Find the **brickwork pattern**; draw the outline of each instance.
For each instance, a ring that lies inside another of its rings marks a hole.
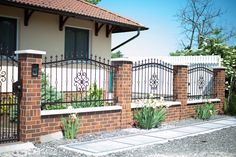
[[[217,98],[219,98],[221,100],[219,108],[219,113],[222,114],[223,114],[224,110],[225,93],[225,70],[220,68],[215,68],[217,69],[213,69],[214,81],[214,86],[213,91]]]
[[[22,83],[22,89],[20,107],[20,140],[24,142],[29,141],[33,142],[38,143],[41,135],[41,114],[40,116],[41,109],[40,105],[41,97],[41,75],[42,61],[42,57],[41,55],[21,54],[20,53],[19,58],[20,66],[19,64],[20,73],[20,77],[19,77]],[[31,74],[31,68],[32,64],[39,64],[39,76],[37,77],[32,77]]]
[[[173,83],[173,91],[174,97],[176,100],[181,102],[180,112],[180,119],[184,119],[188,117],[187,113],[186,109],[187,111],[187,84],[188,70],[187,65],[174,65]]]
[[[120,129],[120,122],[121,112],[119,111],[105,111],[103,112],[83,113],[79,114],[79,119],[80,123],[79,134],[84,134],[97,132],[106,131],[111,131],[115,130]],[[61,119],[62,115],[54,115],[52,116],[42,116],[41,122],[42,126],[42,135],[44,135],[52,133],[59,131],[61,131]],[[64,115],[65,117],[69,115]]]
[[[126,61],[116,61],[112,63],[115,66],[117,66],[117,69],[116,69],[113,82],[114,82],[113,87],[114,85],[114,97],[117,98],[118,98],[118,103],[121,107],[122,105],[121,122],[121,128],[126,128],[131,127],[132,120],[131,109],[131,103],[132,85],[132,62]]]

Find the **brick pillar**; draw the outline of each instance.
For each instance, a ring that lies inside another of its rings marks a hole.
[[[174,65],[173,78],[173,94],[176,101],[180,101],[181,103],[180,115],[180,119],[183,119],[188,118],[187,103],[187,91],[188,89],[187,84],[188,70],[188,66],[186,65]]]
[[[117,66],[117,69],[115,70],[114,77],[114,83],[113,81],[114,89],[114,97],[118,98],[118,103],[121,107],[122,105],[121,122],[121,128],[126,128],[131,127],[132,118],[131,109],[131,103],[132,85],[132,62],[130,61],[119,60],[121,59],[117,60],[113,60],[112,62],[113,66]]]
[[[213,71],[214,79],[214,83],[213,92],[215,96],[221,100],[220,103],[218,110],[221,115],[224,111],[224,107],[225,95],[225,68],[221,67],[218,68],[214,68]]]
[[[23,50],[21,51],[16,51],[16,54],[20,55],[19,56],[19,80],[20,80],[22,84],[21,88],[22,92],[21,91],[20,106],[20,141],[26,142],[28,141],[36,143],[40,142],[41,128],[41,114],[40,116],[41,110],[40,104],[41,102],[41,78],[42,58],[42,54],[46,54],[46,52],[30,50]],[[32,74],[32,64],[38,64],[39,66],[39,74],[37,77],[33,77]]]

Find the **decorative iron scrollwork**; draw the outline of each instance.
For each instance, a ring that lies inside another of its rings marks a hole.
[[[75,78],[74,79],[75,83],[73,84],[76,86],[76,90],[79,91],[84,91],[86,90],[88,85],[89,85],[89,78],[87,77],[87,73],[86,73],[82,71],[81,71],[77,73]]]
[[[151,89],[156,90],[158,86],[159,82],[158,76],[155,74],[154,73],[151,77],[150,82],[149,81],[151,88]]]
[[[0,69],[0,86],[2,83],[3,82],[7,81],[6,80],[6,72],[5,71],[1,71]]]
[[[200,76],[198,81],[198,85],[199,89],[203,89],[203,88],[205,85],[205,81],[203,76]]]

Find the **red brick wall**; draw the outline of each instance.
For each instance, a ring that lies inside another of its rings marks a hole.
[[[79,134],[91,133],[105,131],[111,131],[122,128],[121,127],[121,111],[117,111],[104,111],[100,112],[84,113],[79,114],[79,119],[80,123]],[[42,116],[41,119],[41,123],[42,129],[41,127],[42,135],[44,135],[52,133],[59,131],[61,131],[61,119],[62,115],[54,115],[50,116]],[[64,115],[65,117],[69,115]]]
[[[116,61],[111,63],[113,64],[113,65],[118,67],[115,72],[114,77],[114,97],[117,98],[118,98],[118,105],[122,106],[121,121],[121,126],[122,128],[126,128],[131,127],[132,118],[131,113],[131,104],[132,86],[132,62],[126,61]]]
[[[214,93],[215,94],[217,98],[221,99],[221,101],[219,105],[220,105],[219,108],[220,113],[223,113],[224,112],[224,108],[225,94],[225,70],[222,68],[215,68],[214,70],[213,68],[214,78],[214,85],[213,89]]]
[[[181,102],[181,106],[179,110],[180,112],[180,119],[184,119],[188,117],[187,111],[185,110],[189,109],[187,107],[187,85],[188,69],[187,65],[174,65],[173,82],[173,93],[174,97],[176,100]]]
[[[41,79],[42,55],[22,54],[19,55],[19,60],[20,64],[19,66],[20,72],[21,72],[19,77],[22,82],[22,91],[21,95],[22,95],[20,103],[20,140],[24,142],[29,141],[35,142],[39,142],[40,137],[41,133],[41,118],[40,114],[41,110],[40,104],[41,98]],[[31,74],[31,70],[32,64],[39,64],[39,73],[40,73],[38,77],[32,77]]]

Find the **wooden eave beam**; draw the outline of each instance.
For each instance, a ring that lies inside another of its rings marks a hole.
[[[62,31],[65,24],[69,17],[67,16],[65,17],[61,15],[59,15],[59,30]]]
[[[106,25],[106,35],[107,39],[109,36],[116,27],[115,26],[111,26],[110,28],[110,25]]]
[[[105,24],[100,24],[99,26],[99,23],[95,22],[95,36],[98,36],[98,34],[101,29],[104,25]]]
[[[34,10],[25,9],[24,12],[24,26],[28,26],[30,17],[31,17],[34,12]]]

